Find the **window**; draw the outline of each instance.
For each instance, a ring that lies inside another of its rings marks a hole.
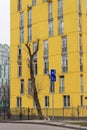
[[[80,57],[80,71],[83,71],[83,50],[82,47],[83,49],[82,44],[82,35],[79,35],[79,45]]]
[[[2,65],[0,65],[0,79],[2,76]]]
[[[22,8],[22,0],[18,0],[18,10],[19,12]]]
[[[31,41],[32,39],[32,11],[33,10],[29,9],[28,14],[28,41]]]
[[[44,57],[48,57],[48,40],[45,40],[44,43]]]
[[[84,106],[84,96],[82,94],[80,98],[81,106]]]
[[[33,65],[34,76],[37,75],[37,61],[35,61],[34,60]]]
[[[60,76],[60,83],[59,88],[59,92],[62,93],[64,92],[64,76]]]
[[[20,26],[21,28],[24,27],[24,12],[20,12]]]
[[[78,11],[80,15],[81,13],[81,0],[78,0]]]
[[[48,74],[49,70],[49,64],[48,59],[44,59],[44,74]]]
[[[33,100],[33,107],[36,108],[37,106],[36,102]]]
[[[48,7],[48,14],[49,12],[48,16],[49,14],[48,18],[51,19],[52,19],[52,2],[49,2]]]
[[[37,52],[34,56],[34,57],[33,61],[34,59],[33,63],[34,75],[38,74],[37,73]],[[37,44],[36,41],[33,45],[33,52],[35,52],[37,48]]]
[[[86,1],[86,16],[87,14],[87,0]]]
[[[83,92],[83,76],[84,75],[80,74],[80,91]]]
[[[45,107],[49,107],[49,96],[45,96]]]
[[[49,36],[53,36],[53,20],[51,21],[49,21]]]
[[[68,37],[64,36],[62,38],[62,72],[67,72],[68,68],[68,64],[67,55],[67,38]]]
[[[62,17],[63,15],[63,0],[58,0],[58,17]]]
[[[23,43],[24,41],[24,31],[23,27],[20,31],[20,43]]]
[[[21,97],[17,97],[17,107],[22,107],[22,98]]]
[[[28,94],[32,94],[33,91],[32,86],[32,80],[30,78],[28,81]]]
[[[32,11],[33,10],[29,9],[28,14],[28,26],[32,24]]]
[[[32,27],[29,27],[28,32],[28,40],[31,41],[32,41]]]
[[[49,68],[48,55],[48,40],[45,40],[44,43],[44,73],[47,74],[48,74]]]
[[[68,70],[68,65],[67,52],[67,38],[68,37],[64,36],[62,38],[62,72],[67,72]]]
[[[22,58],[22,50],[21,46],[18,46],[18,60],[21,60]]]
[[[21,77],[22,75],[22,60],[21,62],[22,58],[22,50],[21,46],[18,46],[18,77]]]
[[[33,45],[33,52],[35,52],[37,48],[37,44],[36,41]],[[37,58],[37,52],[34,56],[34,60],[38,59]]]
[[[24,12],[21,12],[20,15],[20,43],[23,43],[24,41]]]
[[[64,23],[63,18],[59,18],[58,23],[59,23],[58,32],[59,34],[63,34],[64,32]]]
[[[63,0],[58,0],[58,32],[59,34],[63,34],[64,32],[64,26],[63,13]]]
[[[4,67],[4,79],[6,75],[6,65],[2,66]]]
[[[47,0],[43,0],[43,2],[47,2]]]
[[[50,92],[53,93],[54,93],[55,89],[54,86],[55,88],[54,84],[55,83],[50,81]]]
[[[24,92],[24,80],[23,78],[20,82],[20,93],[23,94]]]
[[[64,103],[64,107],[70,107],[70,96],[63,96]]]
[[[82,26],[81,19],[81,15],[79,15],[78,18],[78,23],[79,24],[78,27],[79,25],[78,30],[80,33],[82,30]]]
[[[79,42],[80,48],[80,52],[82,52],[82,36],[83,35],[79,34]]]
[[[18,76],[21,77],[22,75],[22,64],[20,62],[18,65]]]
[[[35,6],[36,4],[36,0],[32,0],[32,5]]]

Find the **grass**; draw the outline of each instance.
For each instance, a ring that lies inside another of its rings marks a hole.
[[[83,122],[67,122],[70,124],[83,126],[87,127],[87,122],[85,121]]]

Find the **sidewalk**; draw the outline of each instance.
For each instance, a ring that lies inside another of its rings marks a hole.
[[[87,130],[87,127],[84,127],[79,125],[75,125],[67,123],[67,121],[55,121],[41,120],[23,120],[19,121],[9,121],[5,123],[18,123],[27,124],[31,124],[44,125],[48,125],[58,127],[56,126],[60,127],[69,128],[77,130]]]

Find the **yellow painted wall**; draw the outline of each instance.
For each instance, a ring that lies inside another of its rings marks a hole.
[[[50,80],[48,75],[44,75],[44,61],[43,56],[44,40],[48,39],[49,53],[49,70],[52,69],[56,69],[56,80],[55,84],[54,103],[54,107],[57,108],[62,108],[63,106],[63,96],[66,95],[70,95],[70,107],[77,107],[77,105],[80,105],[80,95],[84,95],[84,105],[87,105],[87,100],[86,102],[85,96],[87,96],[87,86],[86,88],[87,82],[87,25],[86,4],[84,0],[81,1],[82,13],[82,32],[83,56],[83,72],[80,73],[79,56],[79,42],[78,21],[78,4],[77,0],[64,0],[63,8],[64,28],[64,34],[59,36],[58,31],[58,20],[57,16],[58,6],[57,0],[53,0],[53,10],[54,32],[54,36],[49,38],[48,33],[48,2],[44,3],[43,4],[42,0],[36,0],[38,1],[36,6],[32,7],[32,35],[31,50],[32,48],[32,43],[36,41],[38,37],[40,40],[39,50],[37,56],[38,54],[38,74],[36,77],[36,83],[38,88],[41,88],[41,91],[39,93],[39,97],[41,104],[42,108],[44,108],[44,96],[49,96],[50,102],[50,106],[48,107],[52,108],[52,95],[49,91],[50,85]],[[29,70],[27,66],[28,61],[27,63],[28,52],[25,46],[25,44],[27,41],[28,32],[27,27],[27,5],[32,3],[28,0],[21,0],[23,1],[22,6],[22,11],[24,11],[24,43],[21,44],[22,48],[22,77],[18,79],[18,66],[17,61],[18,51],[18,47],[20,44],[19,40],[20,32],[19,34],[20,12],[22,12],[17,10],[17,0],[11,0],[11,40],[10,65],[10,76],[11,80],[10,85],[10,92],[11,96],[10,97],[10,107],[15,109],[16,105],[16,98],[20,96],[22,97],[22,107],[28,107],[32,108],[33,106],[32,96],[28,94],[27,89],[28,91],[28,78],[30,78]],[[62,36],[67,36],[68,63],[68,72],[66,73],[62,73],[61,61],[62,45]],[[62,76],[60,75],[64,75],[65,79],[65,90],[63,94],[59,93],[59,76]],[[80,74],[84,74],[83,75],[84,94],[80,92]],[[25,86],[23,95],[20,94],[20,79],[24,79]]]

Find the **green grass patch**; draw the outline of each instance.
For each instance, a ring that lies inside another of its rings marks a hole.
[[[84,122],[69,122],[67,123],[75,125],[86,126],[87,128],[87,122],[86,121]]]

